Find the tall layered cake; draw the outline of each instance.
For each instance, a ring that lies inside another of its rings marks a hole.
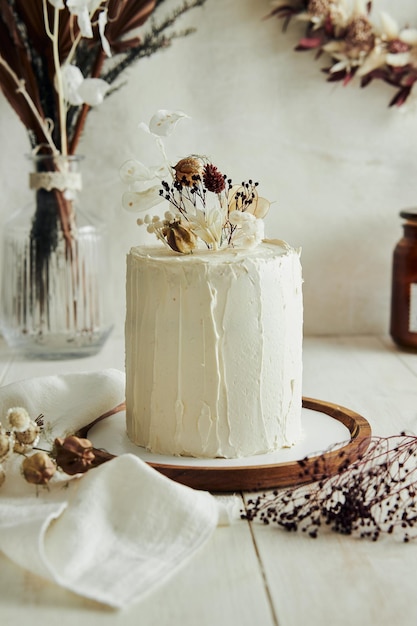
[[[156,453],[202,457],[244,457],[267,452],[296,443],[301,435],[302,316],[301,266],[298,253],[280,241],[265,241],[250,249],[226,249],[181,255],[161,247],[131,249],[127,261],[126,378],[127,433],[133,442]]]
[[[235,458],[263,454],[295,443],[301,438],[302,314],[302,280],[299,253],[280,240],[264,240],[264,219],[270,203],[258,195],[258,184],[252,180],[236,185],[207,158],[194,155],[181,159],[172,167],[167,160],[161,137],[171,133],[182,112],[158,111],[145,129],[155,136],[163,155],[163,165],[149,167],[132,159],[122,166],[121,178],[129,187],[122,198],[126,210],[143,212],[163,202],[167,209],[163,216],[146,214],[136,222],[157,238],[159,246],[133,247],[127,258],[126,370],[126,400],[127,434],[133,442],[155,453],[211,458]]]

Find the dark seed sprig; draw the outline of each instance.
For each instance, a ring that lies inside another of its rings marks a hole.
[[[291,532],[301,531],[314,539],[325,530],[377,541],[382,534],[395,536],[406,542],[417,537],[417,437],[403,433],[385,438],[373,437],[368,447],[355,461],[345,452],[341,451],[339,469],[331,476],[330,468],[326,468],[326,457],[322,456],[311,466],[306,459],[299,461],[300,478],[313,480],[309,485],[287,488],[263,494],[249,501],[246,510],[240,517],[249,520],[258,520],[266,524],[272,524]]]

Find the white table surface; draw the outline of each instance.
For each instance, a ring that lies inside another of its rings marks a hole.
[[[406,544],[385,538],[375,543],[332,534],[323,535],[314,540],[297,533],[290,534],[255,522],[239,521],[227,527],[219,527],[209,541],[176,576],[141,602],[124,611],[116,612],[77,596],[24,571],[0,554],[0,626],[27,624],[33,626],[52,624],[62,626],[118,625],[165,626],[302,626],[342,625],[351,626],[417,626],[417,541]],[[363,415],[371,424],[374,434],[385,436],[406,430],[417,434],[417,355],[400,352],[385,337],[317,337],[305,339],[303,395],[339,404]],[[55,362],[17,360],[0,341],[0,385],[26,377],[124,366],[123,339],[112,337],[97,357],[78,360]]]

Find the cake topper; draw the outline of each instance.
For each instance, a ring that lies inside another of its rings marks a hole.
[[[145,212],[163,202],[169,202],[169,208],[163,216],[146,214],[137,220],[139,226],[145,225],[149,233],[153,233],[166,246],[177,252],[187,254],[200,247],[215,251],[226,247],[247,248],[256,246],[264,238],[264,226],[263,219],[269,210],[270,202],[257,194],[258,183],[251,180],[236,185],[213,164],[209,158],[199,155],[190,155],[181,159],[173,166],[168,162],[162,138],[173,132],[179,120],[188,117],[184,112],[160,110],[152,117],[148,126],[142,123],[140,127],[154,136],[163,156],[163,164],[150,167],[131,159],[123,164],[120,171],[121,178],[129,187],[123,195],[122,202],[125,209],[131,212]]]

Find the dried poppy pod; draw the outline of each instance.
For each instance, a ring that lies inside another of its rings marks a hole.
[[[27,482],[38,485],[46,485],[56,472],[56,464],[45,451],[40,451],[24,459],[22,466],[23,475]]]
[[[168,244],[174,251],[186,254],[190,253],[197,247],[197,238],[194,232],[189,227],[178,221],[174,221],[165,227],[165,237]]]
[[[55,456],[58,466],[67,474],[72,475],[85,472],[93,466],[95,456],[92,444],[88,439],[80,438],[73,436],[69,436],[64,439],[60,438],[55,438]]]
[[[182,159],[174,166],[176,181],[186,186],[193,186],[193,185],[199,177],[201,180],[203,173],[203,164],[198,158],[194,157],[187,157]]]

